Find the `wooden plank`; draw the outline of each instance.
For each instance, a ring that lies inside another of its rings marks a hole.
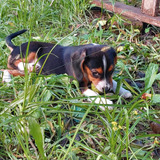
[[[119,2],[115,2],[115,4],[113,5],[107,0],[94,0],[90,3],[97,5],[96,6],[104,8],[112,12],[114,12],[124,16],[132,18],[146,23],[154,25],[160,27],[160,19],[159,15],[158,17],[153,17],[142,13],[140,8],[138,8],[131,6],[126,5]]]
[[[158,15],[159,5],[159,0],[142,0],[142,4],[141,9],[142,9],[142,13],[152,16],[157,16]]]

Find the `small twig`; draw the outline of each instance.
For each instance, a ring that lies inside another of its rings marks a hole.
[[[52,0],[51,4],[50,5],[51,7],[52,5],[54,1],[55,0]]]
[[[31,139],[32,138],[29,138],[29,142],[32,147],[35,151],[36,156],[38,156],[38,153],[36,148],[34,144]]]

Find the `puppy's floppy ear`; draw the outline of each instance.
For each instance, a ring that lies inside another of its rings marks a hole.
[[[83,71],[84,73],[83,65],[86,55],[86,50],[84,49],[80,51],[79,50],[74,53],[73,54],[71,57],[72,66],[74,73],[75,78],[79,81],[79,82],[83,80]]]

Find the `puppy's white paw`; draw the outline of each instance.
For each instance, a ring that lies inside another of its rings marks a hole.
[[[121,86],[119,91],[119,95],[123,97],[124,98],[131,98],[132,97],[132,93],[129,91],[125,89]],[[113,88],[114,94],[116,92],[117,84],[117,83],[114,79],[113,82]]]
[[[88,100],[92,102],[94,101],[95,103],[100,105],[99,108],[102,108],[100,109],[105,110],[107,107],[110,111],[111,109],[112,111],[113,107],[108,105],[113,104],[113,102],[109,100],[102,97],[103,98],[97,97],[94,98],[89,96],[98,96],[98,93],[93,91],[94,90],[88,89],[82,93],[87,96],[88,96]],[[106,106],[101,106],[101,104],[104,104]]]
[[[132,93],[130,91],[126,90],[124,93],[123,92],[121,96],[126,99],[128,98],[132,98]]]
[[[9,70],[4,70],[3,73],[2,82],[7,82],[7,83],[11,82],[11,76],[9,72],[7,71]]]
[[[132,96],[131,92],[127,90],[122,87],[121,87],[119,91],[119,95],[123,97],[124,98],[131,98]]]

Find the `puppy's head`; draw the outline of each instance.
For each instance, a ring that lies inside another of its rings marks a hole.
[[[112,89],[113,86],[112,81],[112,74],[114,70],[116,62],[117,62],[117,56],[115,51],[113,48],[103,45],[96,45],[91,47],[80,49],[72,55],[72,66],[74,71],[74,75],[75,77],[79,82],[84,84],[83,88],[84,87],[88,87],[86,86],[90,83],[93,83],[96,88],[101,92],[106,92]]]

